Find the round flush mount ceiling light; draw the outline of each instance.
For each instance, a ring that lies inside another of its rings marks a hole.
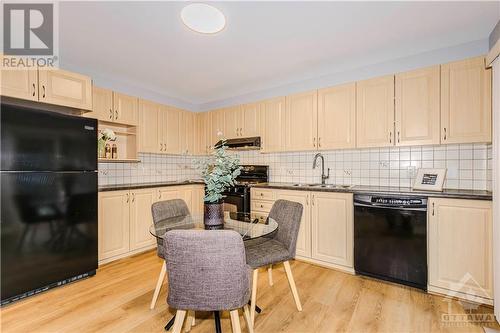
[[[210,5],[202,3],[193,3],[184,7],[181,12],[181,19],[186,26],[196,32],[207,34],[213,34],[219,32],[225,27],[226,21],[224,14],[218,9]]]

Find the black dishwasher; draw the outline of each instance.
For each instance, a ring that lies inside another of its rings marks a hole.
[[[427,197],[408,196],[404,197],[396,196],[364,195],[354,195],[354,266],[356,273],[414,287],[425,290],[427,289]]]

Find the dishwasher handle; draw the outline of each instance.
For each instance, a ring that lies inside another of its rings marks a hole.
[[[376,208],[381,209],[385,209],[409,211],[423,211],[423,212],[427,211],[427,207],[423,207],[415,208],[407,207],[391,206],[379,205],[367,204],[363,204],[355,202],[354,201],[354,206],[357,207]]]

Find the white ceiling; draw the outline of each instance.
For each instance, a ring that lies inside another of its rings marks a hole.
[[[62,66],[74,68],[105,80],[121,81],[135,87],[195,105],[201,105],[316,77],[347,68],[354,68],[486,38],[500,18],[500,2],[219,2],[212,2],[226,14],[227,24],[223,31],[215,35],[196,34],[181,23],[179,14],[185,2],[120,2],[62,2],[59,8],[60,57]]]

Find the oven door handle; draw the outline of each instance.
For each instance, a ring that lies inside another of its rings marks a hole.
[[[355,201],[354,206],[357,207],[376,208],[389,209],[393,210],[410,211],[427,211],[427,208],[416,208],[400,207],[396,207],[377,205],[369,205],[357,203]]]

